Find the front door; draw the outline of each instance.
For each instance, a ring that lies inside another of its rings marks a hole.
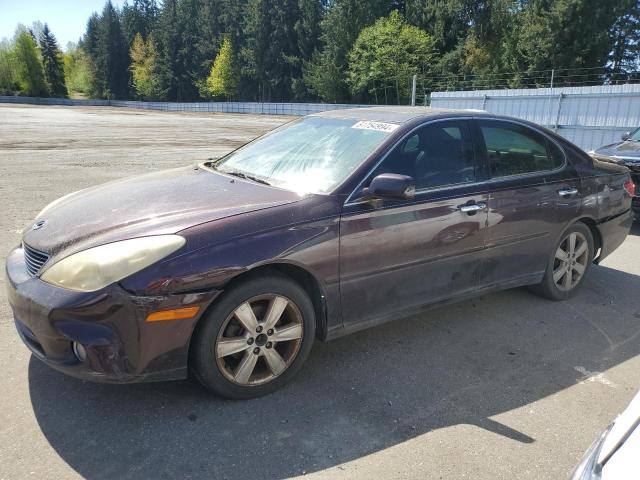
[[[340,285],[344,326],[348,329],[396,318],[421,306],[474,290],[479,282],[478,253],[483,249],[488,197],[477,180],[477,169],[469,127],[466,120],[432,122],[416,129],[397,144],[363,184],[382,173],[396,173],[413,176],[416,183],[416,197],[410,200],[381,199],[367,202],[352,198],[344,207],[341,219],[340,266]]]

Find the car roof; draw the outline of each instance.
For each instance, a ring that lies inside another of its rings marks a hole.
[[[377,106],[373,107],[348,108],[315,113],[309,116],[343,119],[352,119],[362,121],[372,121],[402,124],[420,117],[443,116],[453,116],[468,115],[470,112],[482,114],[487,114],[487,112],[482,110],[436,108],[420,106],[413,107],[409,106]]]

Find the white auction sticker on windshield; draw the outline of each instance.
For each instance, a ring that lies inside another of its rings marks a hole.
[[[391,132],[398,128],[399,125],[395,124],[381,122],[369,121],[359,121],[352,126],[352,128],[371,130],[382,131],[387,132]]]

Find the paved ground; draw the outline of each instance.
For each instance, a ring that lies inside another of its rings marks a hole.
[[[623,246],[592,273],[580,295],[563,304],[545,301],[521,289],[491,295],[316,346],[300,375],[286,389],[256,401],[228,402],[209,396],[192,382],[119,386],[88,384],[51,371],[32,358],[15,333],[4,293],[4,277],[0,284],[0,479],[47,478],[152,478],[278,479],[300,475],[321,479],[411,478],[416,479],[566,479],[585,449],[640,388],[640,228],[636,227]],[[19,239],[19,232],[47,202],[69,192],[121,176],[189,163],[220,154],[286,120],[281,117],[181,114],[90,108],[0,106],[0,251],[3,256]]]

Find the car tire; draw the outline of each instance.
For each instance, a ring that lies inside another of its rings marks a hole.
[[[541,283],[532,287],[533,291],[542,296],[551,300],[557,301],[569,299],[579,291],[583,284],[586,276],[591,268],[595,252],[593,236],[588,226],[581,222],[577,222],[565,230],[551,252],[548,259],[545,274]],[[574,242],[572,251],[571,242]]]
[[[230,399],[247,399],[266,395],[278,389],[288,382],[301,367],[309,354],[315,338],[315,315],[313,305],[306,291],[297,283],[285,275],[276,272],[249,278],[234,285],[217,300],[199,323],[190,347],[190,366],[193,374],[204,387],[218,395]],[[242,339],[246,340],[246,348],[242,343]],[[274,320],[280,310],[280,315]]]

